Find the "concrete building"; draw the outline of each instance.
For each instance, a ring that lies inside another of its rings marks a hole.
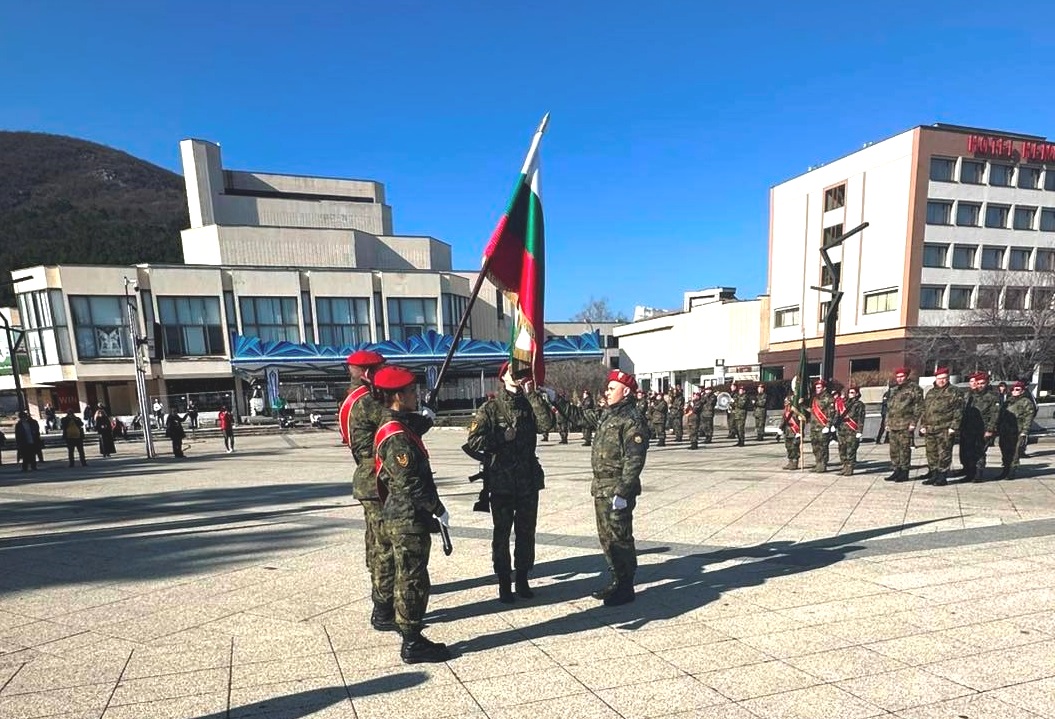
[[[622,323],[616,322],[602,322],[568,321],[566,322],[547,322],[545,327],[547,338],[574,339],[586,334],[596,335],[599,347],[604,351],[602,361],[608,369],[620,369],[620,353],[618,337],[614,335],[614,329]]]
[[[615,327],[613,333],[619,344],[621,369],[634,374],[642,387],[651,390],[663,390],[680,383],[687,395],[700,386],[720,385],[731,380],[760,379],[759,350],[765,340],[769,310],[768,298],[764,296],[751,300],[740,300],[735,297],[735,288],[720,287],[685,293],[681,311],[667,313]]]
[[[768,292],[770,296],[769,337],[760,356],[763,379],[794,376],[803,337],[818,372],[827,295],[810,288],[833,283],[819,256],[821,246],[862,223],[870,223],[866,229],[830,251],[844,293],[839,313],[834,376],[841,378],[863,371],[889,372],[901,364],[912,364],[925,371],[939,361],[956,365],[956,357],[914,357],[911,341],[924,328],[970,323],[972,310],[989,306],[1023,309],[1051,303],[1053,292],[1049,278],[1055,268],[1055,145],[1038,136],[938,124],[913,128],[776,185],[771,189]]]
[[[101,402],[122,415],[135,412],[133,324],[149,345],[146,374],[149,395],[180,406],[193,395],[200,410],[229,401],[245,413],[250,392],[258,395],[269,368],[280,372],[283,396],[290,401],[331,403],[343,399],[347,381],[343,360],[350,348],[375,344],[388,358],[426,370],[442,361],[478,273],[452,270],[450,245],[431,237],[393,235],[391,209],[385,202],[384,187],[378,182],[239,172],[223,168],[218,144],[186,139],[181,145],[191,222],[182,235],[185,265],[37,266],[14,272],[19,312],[26,332],[30,364],[26,385],[30,406],[49,402],[64,407]],[[481,371],[499,365],[512,320],[497,287],[485,281],[441,399],[466,400],[483,394]],[[585,340],[564,353],[601,360],[600,350]]]

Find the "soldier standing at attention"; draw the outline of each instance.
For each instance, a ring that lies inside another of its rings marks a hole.
[[[923,392],[917,383],[907,381],[910,372],[908,368],[902,367],[895,370],[894,383],[888,400],[886,424],[889,439],[890,457],[894,472],[884,480],[897,482],[908,481],[911,464],[911,455],[912,439],[916,424],[922,410]]]
[[[684,425],[683,423],[685,402],[681,386],[677,385],[672,392],[672,396],[669,408],[670,415],[673,421],[674,440],[680,443],[683,439],[684,431]]]
[[[700,399],[700,407],[699,411],[700,421],[700,433],[703,438],[705,444],[712,442],[714,431],[714,418],[717,400],[712,387],[708,386],[704,390],[703,394]]]
[[[1032,400],[1026,393],[1026,383],[1017,380],[1011,387],[1010,397],[1001,409],[1001,417],[998,423],[1000,448],[1002,461],[1002,471],[997,480],[1011,478],[1028,441],[1028,431],[1037,412]]]
[[[784,408],[781,428],[783,435],[788,461],[782,469],[789,470],[798,469],[800,454],[800,446],[803,430],[803,424],[808,421],[808,415],[802,414],[794,406],[795,394],[790,390],[784,401]]]
[[[827,384],[825,380],[819,379],[814,382],[814,394],[810,407],[810,415],[811,445],[815,460],[815,464],[811,471],[817,473],[823,473],[827,471],[827,465],[829,457],[829,443],[834,429],[833,425],[835,408],[833,398],[827,390]]]
[[[568,416],[557,407],[555,417],[555,425],[560,438],[558,444],[568,444],[569,425],[570,423]]]
[[[535,538],[540,490],[544,488],[544,474],[535,453],[538,432],[549,429],[552,416],[546,403],[533,388],[530,367],[513,372],[506,361],[499,370],[499,377],[503,385],[495,397],[480,407],[469,427],[467,444],[472,451],[488,456],[488,483],[493,524],[491,557],[499,588],[499,601],[511,604],[514,600],[511,577],[515,562],[515,593],[522,598],[534,597],[527,580],[535,559]],[[514,562],[511,562],[509,546],[511,531],[515,531]]]
[[[684,431],[688,433],[689,439],[689,449],[694,450],[698,449],[698,435],[699,417],[694,408],[695,402],[685,403],[683,410],[683,425]]]
[[[594,401],[591,393],[589,389],[585,389],[582,393],[580,407],[585,411],[594,410]],[[587,424],[583,429],[583,446],[587,447],[591,446],[593,429]]]
[[[649,399],[643,390],[638,389],[636,392],[636,406],[642,417],[648,420],[649,414],[649,408],[650,404]]]
[[[729,411],[729,416],[731,420],[731,427],[737,441],[735,445],[740,447],[745,446],[746,420],[749,401],[750,401],[746,393],[746,386],[740,385],[730,404]]]
[[[949,369],[943,366],[936,369],[934,386],[925,394],[920,421],[920,434],[924,436],[929,471],[923,477],[923,485],[946,486],[948,472],[950,468],[953,445],[962,420],[965,402],[961,391],[949,383]]]
[[[394,586],[395,622],[402,636],[401,658],[406,664],[446,661],[452,657],[446,645],[433,642],[421,635],[430,592],[428,566],[431,544],[430,531],[434,518],[445,527],[449,527],[449,515],[438,495],[427,451],[421,438],[413,429],[418,400],[414,375],[408,370],[397,367],[383,367],[374,374],[374,397],[383,407],[380,425],[375,436],[374,454],[378,491],[383,503],[382,512],[384,528],[391,543],[395,569]]]
[[[735,399],[738,393],[738,386],[736,382],[732,382],[729,389],[730,401],[726,409],[727,435],[727,439],[737,439],[737,437],[733,415],[733,411]]]
[[[591,595],[608,606],[622,605],[634,601],[634,576],[637,565],[636,551],[633,533],[633,511],[641,491],[640,475],[645,463],[648,446],[648,435],[644,417],[637,411],[632,395],[637,385],[632,375],[614,369],[610,374],[605,396],[607,410],[584,412],[578,407],[567,407],[574,419],[592,425],[596,428],[591,461],[594,476],[591,489],[594,501],[599,540],[611,573],[611,582]]]
[[[993,387],[989,385],[990,375],[984,371],[980,371],[975,374],[976,384],[970,401],[978,410],[984,423],[983,442],[979,449],[978,458],[978,468],[973,481],[979,482],[984,481],[983,471],[986,466],[986,451],[996,442],[1000,408],[999,395]]]
[[[649,417],[652,435],[653,438],[658,438],[657,446],[661,447],[665,446],[665,438],[668,410],[668,406],[661,393],[656,392],[653,397],[652,403],[649,410]]]
[[[757,440],[762,442],[765,438],[765,430],[767,411],[767,398],[765,385],[760,382],[757,386],[753,404],[753,414],[754,426]]]
[[[851,384],[845,391],[845,396],[836,396],[834,405],[837,416],[837,437],[840,460],[842,468],[840,474],[844,476],[852,476],[853,474],[865,419],[865,404],[859,399],[859,388]]]

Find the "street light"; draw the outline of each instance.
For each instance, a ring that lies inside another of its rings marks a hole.
[[[21,327],[12,327],[6,315],[0,314],[5,330],[5,335],[11,362],[14,385],[18,403],[19,412],[26,411],[27,405],[21,385],[20,369],[17,362],[16,353],[24,341],[25,333]],[[0,287],[13,286],[19,283],[33,279],[31,275],[0,282]],[[12,336],[17,334],[17,339],[12,340]]]

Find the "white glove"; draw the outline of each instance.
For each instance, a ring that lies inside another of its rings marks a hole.
[[[436,517],[441,525],[445,527],[449,528],[450,524],[449,512],[445,509],[441,516]]]
[[[557,396],[556,392],[553,388],[543,386],[538,389],[544,394],[551,403],[555,401]]]
[[[616,495],[613,497],[612,508],[614,510],[621,510],[627,508],[627,500],[620,496]]]
[[[926,435],[926,427],[920,427],[919,432],[920,435]]]
[[[431,421],[435,421],[437,415],[430,407],[425,406],[420,409],[419,413],[424,417]]]
[[[798,434],[795,434],[795,438],[797,439],[801,439],[802,435],[800,433],[796,433]]]
[[[955,429],[951,428],[947,430],[950,435],[954,435],[955,433]]]
[[[855,435],[858,440],[862,439],[862,433],[859,432]]]
[[[828,434],[830,430],[829,429],[827,426],[823,428],[822,427],[821,433],[824,434]]]

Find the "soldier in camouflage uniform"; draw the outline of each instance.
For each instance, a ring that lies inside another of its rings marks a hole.
[[[498,372],[503,386],[495,396],[480,407],[469,427],[467,444],[472,451],[487,456],[488,485],[493,523],[492,542],[492,563],[498,581],[500,602],[508,603],[514,602],[511,577],[514,567],[511,561],[509,547],[511,531],[515,531],[515,593],[524,599],[534,596],[527,580],[535,559],[535,538],[540,490],[544,488],[544,474],[535,453],[537,433],[550,427],[552,415],[548,404],[532,386],[530,369],[513,372],[507,361]]]
[[[570,424],[568,416],[564,413],[558,407],[555,415],[554,422],[557,431],[560,438],[558,444],[568,444],[569,426]]]
[[[648,435],[644,417],[637,411],[631,392],[637,388],[633,376],[614,369],[610,374],[606,393],[607,409],[584,412],[578,407],[567,407],[573,418],[596,428],[591,459],[594,477],[591,490],[594,500],[599,540],[612,575],[612,581],[592,595],[609,606],[625,604],[634,600],[634,578],[637,562],[632,520],[637,498],[641,491],[640,475],[645,463],[648,446]]]
[[[999,439],[1003,469],[997,479],[1011,478],[1027,443],[1029,430],[1036,413],[1036,406],[1026,392],[1026,383],[1018,381],[1011,386],[1010,397],[1002,406],[1000,419],[998,423]]]
[[[949,383],[949,369],[944,366],[936,369],[934,386],[926,393],[923,403],[919,427],[920,434],[924,435],[928,466],[928,471],[924,477],[923,484],[938,486],[946,486],[951,460],[953,444],[961,423],[965,403],[961,391]]]
[[[452,657],[446,645],[433,642],[421,635],[430,592],[428,564],[431,547],[430,531],[435,520],[445,527],[449,527],[449,515],[438,495],[427,451],[420,437],[413,429],[417,397],[414,374],[404,368],[383,367],[374,374],[374,396],[384,408],[374,442],[374,463],[385,531],[391,542],[395,570],[394,591],[395,621],[402,636],[401,658],[406,664],[446,661]]]
[[[835,398],[834,408],[836,413],[836,427],[838,447],[841,465],[841,476],[853,476],[865,418],[866,405],[861,401],[859,388],[851,384],[845,391],[844,396],[839,396]]]
[[[918,419],[922,410],[923,392],[917,383],[908,381],[909,369],[902,366],[895,371],[894,384],[890,391],[886,421],[889,440],[890,456],[894,471],[885,481],[903,482],[909,480],[909,473],[911,466],[911,455],[912,439]]]
[[[345,415],[347,424],[342,433],[348,437],[348,445],[356,465],[353,477],[353,497],[359,501],[363,509],[365,528],[364,536],[366,565],[371,575],[373,609],[370,624],[379,631],[396,630],[393,602],[393,585],[395,574],[391,543],[384,530],[381,517],[381,505],[377,490],[374,462],[374,437],[384,409],[370,394],[369,373],[384,364],[384,358],[376,352],[361,350],[349,355],[347,362],[351,380]]]
[[[996,436],[1000,410],[998,394],[990,385],[988,372],[980,371],[972,375],[973,385],[967,395],[960,435],[961,449],[961,460],[964,465],[965,481],[983,482],[986,463],[986,453],[992,439]]]
[[[647,419],[649,415],[649,408],[650,404],[649,399],[645,392],[639,389],[636,393],[636,407],[641,415],[643,417]]]
[[[585,411],[594,409],[594,401],[591,393],[589,389],[583,390],[580,403],[580,407]],[[593,430],[588,424],[583,429],[583,446],[587,447],[591,446]]]
[[[712,442],[714,431],[714,419],[716,408],[717,398],[714,393],[713,388],[708,386],[704,390],[703,394],[700,398],[700,407],[698,412],[700,419],[700,434],[705,444]]]
[[[745,446],[746,420],[750,399],[746,393],[746,386],[740,385],[737,389],[729,408],[729,416],[731,424],[731,428],[737,441],[736,446]]]
[[[802,437],[804,424],[808,421],[808,414],[794,408],[795,396],[794,392],[789,392],[784,401],[784,407],[781,428],[788,460],[783,469],[788,470],[798,469],[800,457],[800,445]]]
[[[738,386],[736,382],[731,382],[729,390],[730,398],[730,402],[726,409],[727,439],[738,439],[733,414],[735,399],[738,394]]]
[[[672,393],[672,398],[669,404],[669,415],[671,418],[675,441],[680,442],[683,440],[684,432],[684,414],[685,402],[683,392],[681,386],[677,384]]]
[[[819,379],[814,382],[814,394],[810,406],[810,438],[812,450],[815,458],[815,464],[811,471],[817,473],[826,473],[829,456],[829,445],[834,428],[834,422],[836,418],[834,400],[832,396],[828,391],[826,380]]]
[[[767,411],[767,398],[765,384],[759,383],[756,389],[756,393],[753,398],[752,409],[756,439],[762,442],[765,438],[765,430]]]
[[[649,409],[649,421],[652,435],[651,436],[658,439],[657,446],[661,447],[665,446],[666,425],[669,408],[661,393],[656,393]]]
[[[683,425],[684,431],[688,433],[689,441],[689,449],[694,450],[698,449],[698,435],[699,417],[694,408],[694,402],[689,402],[684,404],[683,411]]]

